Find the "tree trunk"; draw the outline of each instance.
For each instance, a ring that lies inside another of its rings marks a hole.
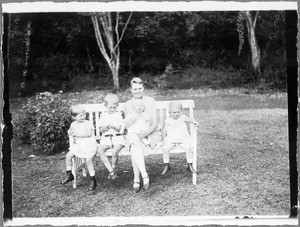
[[[113,72],[113,80],[114,88],[117,92],[119,89],[119,71],[116,67],[115,70]]]
[[[260,64],[260,53],[256,38],[255,32],[256,18],[257,20],[258,11],[256,14],[254,20],[253,18],[250,12],[251,11],[246,11],[245,16],[248,34],[248,41],[250,46],[251,54],[252,65],[253,69],[256,78],[256,80],[261,73]]]
[[[94,72],[95,68],[93,65],[91,58],[89,49],[87,43],[86,39],[85,37],[85,42],[87,54],[88,60],[88,65],[89,69],[88,67],[88,73],[90,73]]]
[[[119,91],[119,79],[120,57],[120,43],[122,39],[132,14],[130,14],[124,27],[120,36],[118,29],[119,29],[119,13],[116,13],[115,23],[113,26],[112,13],[109,12],[105,13],[98,13],[91,16],[93,23],[96,38],[98,46],[112,73],[113,80],[114,90]]]

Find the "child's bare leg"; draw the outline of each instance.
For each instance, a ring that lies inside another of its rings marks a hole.
[[[92,157],[88,158],[86,158],[86,163],[89,173],[91,177],[94,176],[95,176],[95,171]]]
[[[90,158],[86,158],[86,163],[91,179],[91,183],[89,187],[89,190],[93,190],[95,189],[97,185],[95,177],[95,173],[93,161],[91,156]]]
[[[105,151],[110,148],[106,145],[99,145],[97,149],[97,151],[99,155],[101,160],[105,166],[108,170],[110,172],[114,171],[113,170],[113,169],[109,161],[109,160],[105,154]]]
[[[191,147],[189,143],[183,143],[179,146],[183,147],[181,148],[184,149],[186,153],[186,157],[188,165],[187,170],[193,173],[196,173],[196,171],[193,167],[192,165],[193,161],[193,153]]]
[[[117,166],[118,162],[118,156],[120,151],[123,147],[124,146],[120,144],[116,144],[115,146],[114,144],[114,147],[112,151],[112,157],[111,161],[112,163],[112,167],[114,170]]]
[[[165,165],[163,170],[162,175],[166,174],[170,169],[169,160],[169,154],[170,150],[176,145],[173,143],[165,143],[163,149],[163,161]]]
[[[74,180],[74,177],[71,171],[72,169],[72,159],[74,156],[74,155],[70,150],[66,155],[66,161],[65,159],[66,165],[66,173],[67,175],[64,181],[61,182],[61,184],[67,184],[69,182]]]
[[[67,172],[68,170],[72,170],[72,159],[74,156],[74,154],[73,153],[69,151],[66,155],[65,164],[66,162],[66,168]]]

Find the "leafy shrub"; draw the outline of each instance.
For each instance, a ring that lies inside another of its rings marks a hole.
[[[37,94],[34,102],[30,101],[21,109],[19,113],[16,117],[13,122],[14,126],[14,131],[16,136],[22,143],[29,144],[33,145],[34,149],[41,151],[42,153],[49,154],[53,153],[59,149],[64,148],[67,144],[68,138],[67,131],[69,127],[72,120],[69,111],[69,104],[65,101],[61,99],[60,93],[56,94],[53,94],[49,92],[46,92]]]
[[[14,131],[15,136],[24,144],[31,144],[30,132],[34,130],[37,112],[32,108],[30,102],[28,102],[27,105],[23,106],[23,107],[20,111],[20,112],[13,121]]]

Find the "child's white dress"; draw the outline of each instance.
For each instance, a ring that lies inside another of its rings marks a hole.
[[[89,158],[93,157],[96,153],[97,145],[96,139],[93,134],[91,137],[85,138],[80,138],[78,137],[74,138],[74,142],[69,148],[72,153],[76,156],[82,158]],[[71,131],[72,130],[74,134],[80,135],[84,132],[89,132],[92,130],[94,130],[93,126],[89,121],[85,120],[84,122],[80,122],[74,121],[71,125],[69,130]]]
[[[165,142],[170,143],[191,143],[192,139],[188,131],[187,125],[186,122],[187,116],[183,115],[182,115],[177,119],[170,118],[166,119],[165,123],[167,135],[165,138]]]

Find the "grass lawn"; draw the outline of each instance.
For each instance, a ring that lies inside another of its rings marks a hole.
[[[30,146],[25,146],[13,141],[12,173],[13,177],[13,217],[115,216],[154,216],[219,215],[289,215],[289,184],[287,97],[285,93],[259,94],[255,92],[233,89],[235,90],[198,90],[168,91],[163,94],[153,91],[147,92],[158,100],[185,99],[194,99],[196,104],[195,117],[200,123],[198,130],[198,177],[196,186],[192,184],[192,175],[186,171],[185,154],[172,154],[170,159],[171,171],[164,176],[160,175],[163,168],[162,156],[147,156],[146,163],[151,182],[149,190],[134,194],[132,190],[133,176],[130,157],[121,156],[119,164],[120,176],[115,180],[107,180],[108,172],[97,157],[96,162],[96,177],[98,186],[93,194],[87,191],[89,179],[80,176],[78,189],[73,189],[71,184],[67,185],[60,185],[60,181],[65,177],[65,151],[52,156],[37,155]],[[72,93],[64,94],[65,98],[72,99],[80,98],[79,102],[96,102],[102,99],[106,92],[100,91]],[[12,115],[17,111],[24,99],[15,99],[10,102]],[[36,154],[37,158],[29,158],[29,154]],[[127,90],[122,97],[129,97]]]

